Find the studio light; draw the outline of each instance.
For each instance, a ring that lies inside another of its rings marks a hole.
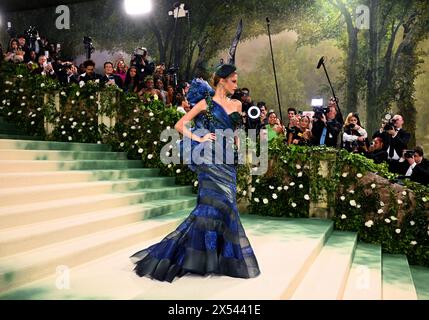
[[[149,13],[152,9],[152,1],[150,0],[125,0],[124,3],[125,10],[127,14],[133,15],[137,15]]]

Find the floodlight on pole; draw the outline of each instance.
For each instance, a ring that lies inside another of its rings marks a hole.
[[[150,0],[125,0],[124,3],[124,7],[127,14],[132,15],[137,15],[149,13],[152,9],[152,1]]]

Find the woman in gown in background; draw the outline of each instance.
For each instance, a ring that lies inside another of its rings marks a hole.
[[[147,276],[153,279],[171,282],[176,276],[180,277],[188,273],[194,273],[202,275],[215,274],[241,278],[252,278],[258,276],[260,272],[257,260],[241,223],[236,203],[236,165],[223,162],[197,164],[191,159],[188,167],[197,173],[199,185],[197,204],[185,221],[181,223],[177,229],[166,236],[162,241],[136,253],[131,256],[132,261],[136,264],[134,270],[139,276]],[[214,152],[216,143],[228,137],[215,135],[215,130],[236,129],[241,126],[241,101],[228,99],[227,95],[233,94],[237,87],[237,75],[235,66],[226,64],[218,67],[214,77],[215,94],[211,100],[209,93],[212,89],[207,84],[206,89],[201,85],[202,80],[193,80],[201,83],[192,83],[188,99],[194,107],[177,122],[174,128],[184,136],[181,142],[181,154],[183,155],[185,147],[184,140],[189,139],[191,150],[209,144]],[[221,155],[224,160],[228,145],[224,141]],[[190,130],[186,126],[193,119],[196,126]],[[206,129],[206,134],[197,134],[195,129]]]

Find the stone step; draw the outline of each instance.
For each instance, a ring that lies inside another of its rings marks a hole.
[[[420,266],[418,266],[412,265],[414,266],[410,266],[410,268],[417,295],[418,299],[421,300],[429,300],[429,268]]]
[[[161,188],[143,189],[137,191],[124,193],[114,193],[64,199],[25,204],[12,206],[0,207],[0,229],[15,227],[35,223],[77,215],[98,210],[105,210],[113,208],[143,203],[149,201],[164,199],[169,199],[173,197],[185,195],[192,195],[192,186],[174,186]]]
[[[37,150],[59,150],[82,151],[100,151],[98,152],[107,151],[111,151],[111,146],[105,144],[83,143],[60,142],[50,141],[29,141],[25,140],[5,139],[0,139],[0,149],[14,149]]]
[[[10,188],[6,188],[0,189],[0,207],[9,206],[19,204],[27,204],[51,200],[56,200],[115,192],[121,192],[136,191],[142,189],[158,188],[174,186],[175,177],[148,177],[139,179],[130,179],[118,181],[108,181],[86,182],[45,185],[41,186],[39,185],[26,187]]]
[[[50,150],[32,150],[0,149],[0,160],[33,160],[42,161],[46,160],[51,161],[59,161],[82,160],[127,160],[127,155],[123,152],[115,152],[79,151],[72,151]]]
[[[89,212],[84,214],[18,227],[0,230],[0,257],[16,254],[25,251],[67,240],[81,236],[141,221],[156,216],[186,209],[195,206],[196,198],[189,196],[182,196],[169,199],[158,200],[147,202],[141,204]]]
[[[417,300],[417,295],[408,261],[405,255],[383,254],[382,266],[383,274],[383,300]]]
[[[294,293],[291,298],[295,300],[337,300],[343,297],[346,284],[352,262],[355,249],[357,242],[357,234],[350,232],[342,232],[334,231],[328,240],[317,258],[306,274]]]
[[[82,264],[143,241],[168,233],[178,226],[185,216],[189,214],[189,208],[182,211],[156,217],[143,221],[76,238],[11,256],[5,257],[0,259],[0,293],[32,281],[58,273],[58,269],[63,267],[70,268]]]
[[[29,136],[25,135],[9,134],[0,134],[0,146],[2,140],[15,140],[26,141],[30,140],[37,141],[43,141],[43,138],[39,136]]]
[[[358,243],[354,256],[353,262],[348,279],[343,299],[346,300],[382,300],[382,251],[380,245],[376,245],[364,243]]]
[[[117,180],[139,178],[159,176],[159,169],[153,168],[134,168],[132,169],[103,170],[67,171],[29,172],[19,173],[0,173],[0,190],[6,188],[14,188],[39,185],[59,184],[95,181]]]
[[[143,164],[141,160],[87,160],[65,161],[36,161],[18,160],[14,161],[10,160],[0,160],[0,173],[21,172],[55,171],[82,170],[107,169],[141,168]]]
[[[191,299],[208,299],[212,300],[243,299],[259,300],[264,299],[281,299],[284,292],[296,282],[297,277],[302,269],[309,265],[323,246],[324,238],[329,236],[333,225],[331,221],[314,219],[291,219],[242,215],[241,220],[257,257],[261,271],[258,277],[251,279],[243,279],[212,275],[204,277],[197,275],[188,275],[176,280],[171,284],[152,280],[146,277],[141,278],[133,273],[133,265],[129,259],[129,255],[160,241],[167,233],[145,242],[135,243],[124,249],[107,255],[83,265],[70,269],[70,289],[64,290],[58,290],[55,285],[57,280],[54,274],[46,278],[20,287],[1,295],[0,299],[151,299],[170,299],[174,300]]]

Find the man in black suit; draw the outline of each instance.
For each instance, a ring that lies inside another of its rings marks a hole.
[[[429,160],[425,159],[424,156],[423,147],[418,146],[413,150],[415,154],[409,154],[405,151],[403,157],[399,161],[399,167],[401,172],[400,173],[404,175],[402,178],[408,178],[413,181],[418,182],[425,185],[429,185]]]
[[[382,138],[378,137],[377,137],[375,138],[374,138],[369,148],[368,152],[365,152],[365,157],[366,157],[373,160],[375,164],[379,164],[387,160],[388,155],[384,147]]]
[[[337,121],[337,109],[336,104],[329,104],[328,106],[329,110],[326,114],[322,114],[321,119],[315,119],[313,123],[312,132],[312,145],[325,145],[331,147],[337,147],[338,143],[338,137],[341,130],[343,124]]]
[[[100,82],[106,86],[111,85],[115,85],[120,88],[122,88],[123,87],[122,80],[119,75],[115,74],[114,75],[114,70],[113,63],[111,62],[105,62],[104,65],[104,69],[105,75],[101,78]]]
[[[84,81],[85,83],[88,81],[100,81],[101,77],[102,76],[96,73],[95,72],[95,62],[91,60],[88,60],[83,63],[83,67],[85,68],[85,73],[81,74],[79,78],[79,81]]]
[[[398,166],[398,162],[402,155],[404,150],[407,149],[407,145],[411,137],[410,133],[401,128],[403,127],[404,121],[402,116],[397,114],[392,119],[393,127],[387,130],[386,141],[387,146],[386,150],[388,154],[389,170],[392,172],[399,173],[400,170]]]

